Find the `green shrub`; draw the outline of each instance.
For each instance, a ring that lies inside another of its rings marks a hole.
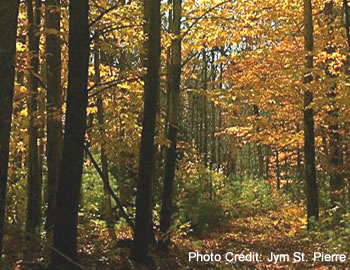
[[[223,222],[225,215],[225,210],[222,203],[221,196],[217,189],[214,188],[217,194],[212,191],[212,187],[208,184],[210,180],[213,186],[218,184],[221,179],[215,178],[211,172],[203,175],[198,175],[198,178],[187,179],[184,183],[183,192],[177,203],[178,213],[180,224],[190,222],[192,231],[199,233],[204,233],[211,230],[216,226]]]
[[[235,179],[230,178],[230,181],[228,185],[224,200],[225,205],[224,206],[228,213],[229,212],[231,216],[236,218],[241,217],[251,216],[259,213],[263,213],[273,209],[278,209],[282,204],[285,199],[285,196],[274,191],[269,183],[267,183],[263,180],[253,179],[245,179],[241,180]]]

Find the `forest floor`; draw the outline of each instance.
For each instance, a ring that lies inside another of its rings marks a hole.
[[[322,262],[319,258],[314,262],[314,253],[318,252],[331,254],[335,253],[316,235],[311,235],[306,233],[306,221],[301,207],[297,206],[291,206],[278,212],[273,211],[252,217],[234,219],[222,226],[219,226],[216,230],[201,237],[195,236],[191,236],[175,238],[169,255],[160,257],[159,262],[159,269],[350,269],[350,253],[344,254],[348,257],[345,262]],[[218,262],[198,262],[193,258],[189,263],[189,252],[197,252],[201,254],[220,254],[222,259]],[[233,254],[259,254],[259,262],[227,262],[224,255],[229,252],[233,252],[229,254],[228,259],[231,260]],[[267,261],[272,252],[275,254],[288,254],[288,256],[281,256],[281,261],[276,263]],[[294,261],[294,255],[295,252],[305,253],[304,261],[299,260],[301,254],[297,254]]]
[[[347,258],[345,263],[337,262],[329,263],[318,260],[314,262],[313,257],[314,252],[333,253],[323,240],[316,235],[307,234],[305,226],[306,221],[301,207],[296,205],[250,217],[231,219],[206,234],[198,235],[191,233],[174,237],[168,254],[154,250],[151,255],[157,267],[155,269],[167,269],[171,270],[184,269],[350,269],[350,252],[346,254]],[[117,269],[128,270],[149,269],[135,264],[128,260],[129,248],[120,248],[111,247],[111,242],[106,231],[97,229],[90,232],[91,228],[80,228],[80,247],[79,252],[82,265],[88,270],[113,270]],[[220,262],[197,262],[195,258],[189,261],[189,252],[197,252],[201,254],[220,254],[221,258]],[[233,254],[258,254],[259,261],[226,262],[225,255],[228,251],[232,253],[227,259],[231,259]],[[276,263],[267,261],[272,253],[277,254],[287,254],[282,261]],[[117,233],[118,239],[130,240],[131,234],[125,231]],[[306,253],[303,262],[294,261],[294,252]],[[7,269],[39,269],[34,267],[23,266],[23,261],[15,266]],[[41,261],[44,265],[48,254],[42,254]],[[84,234],[87,229],[89,233]]]

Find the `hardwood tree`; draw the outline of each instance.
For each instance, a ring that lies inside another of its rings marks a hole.
[[[304,144],[305,166],[306,193],[307,201],[307,212],[308,228],[311,229],[311,218],[314,218],[317,222],[319,219],[318,189],[316,176],[315,159],[315,142],[314,119],[314,111],[311,105],[313,98],[313,94],[311,90],[307,89],[304,93]],[[311,0],[304,0],[304,33],[305,45],[306,61],[305,66],[309,73],[304,74],[304,83],[309,84],[313,79],[312,71],[313,65],[313,55],[312,55],[314,44],[313,36],[312,5]]]
[[[6,194],[7,190],[8,172],[9,150],[10,133],[11,129],[12,115],[14,89],[15,69],[16,41],[17,23],[19,4],[19,0],[16,1],[0,0],[0,82],[0,258],[2,257],[5,216]]]
[[[157,109],[157,100],[159,88],[160,49],[160,27],[161,23],[160,12],[160,0],[144,0],[146,9],[152,10],[149,15],[149,28],[148,33],[146,65],[147,71],[144,87],[144,108],[142,126],[141,143],[139,161],[139,169],[137,186],[136,205],[136,220],[135,227],[134,244],[132,257],[137,261],[146,261],[148,253],[148,246],[150,238],[149,231],[151,220],[152,203],[151,205],[154,153],[154,143],[155,125]]]
[[[69,4],[69,45],[68,82],[64,136],[62,160],[56,200],[53,245],[55,249],[52,253],[51,269],[75,269],[79,267],[72,262],[77,262],[77,229],[79,202],[84,156],[84,146],[86,126],[86,112],[88,100],[87,86],[88,78],[89,52],[89,25],[88,21],[89,7],[88,1],[71,0]]]
[[[163,185],[162,204],[160,218],[160,230],[163,235],[166,235],[171,225],[171,218],[173,211],[173,189],[176,164],[176,150],[178,127],[178,114],[180,98],[181,63],[181,39],[180,35],[181,17],[181,0],[173,0],[173,16],[171,22],[172,28],[171,30],[175,37],[172,41],[171,48],[171,59],[169,65],[168,83],[169,97],[168,104],[169,108],[167,109],[168,113],[167,138],[170,142],[169,146],[166,149],[165,172]],[[160,242],[162,248],[166,250],[169,239],[162,239]]]
[[[57,186],[59,177],[59,168],[61,160],[62,152],[63,135],[62,132],[62,98],[61,75],[61,56],[60,23],[60,0],[45,0],[45,19],[46,23],[45,27],[46,31],[46,67],[47,89],[47,156],[48,178],[47,182],[48,190],[47,204],[46,221],[45,226],[46,230],[51,231],[54,220],[55,211],[54,210],[55,206]]]
[[[29,118],[28,133],[29,137],[28,148],[28,183],[27,189],[28,194],[27,201],[26,232],[26,239],[32,243],[36,240],[32,238],[38,238],[40,233],[41,221],[42,185],[42,177],[39,159],[39,149],[38,145],[39,135],[39,130],[37,121],[38,113],[38,103],[39,95],[38,88],[39,84],[38,80],[40,63],[39,62],[39,50],[41,15],[41,0],[35,0],[35,5],[33,6],[33,0],[27,0],[26,3],[27,7],[28,27],[28,41],[29,65],[27,77],[29,94],[28,99],[28,114]]]

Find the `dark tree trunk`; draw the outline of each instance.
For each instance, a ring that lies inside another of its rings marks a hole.
[[[277,189],[280,189],[280,169],[279,156],[279,152],[277,149],[275,152],[276,171],[277,185]]]
[[[167,137],[170,142],[170,146],[166,150],[165,172],[163,188],[162,205],[160,217],[160,232],[165,235],[169,230],[171,223],[171,218],[173,210],[172,199],[173,201],[173,190],[176,162],[176,149],[178,126],[178,114],[180,98],[181,59],[181,41],[179,36],[180,32],[181,14],[181,0],[173,0],[173,8],[172,33],[178,37],[172,40],[171,51],[171,61],[169,67],[170,74],[169,75],[169,107],[168,112],[169,114],[168,133]],[[165,239],[161,242],[161,246],[166,249],[169,239]]]
[[[63,136],[62,131],[62,99],[61,76],[61,53],[60,38],[59,34],[60,30],[60,0],[46,0],[45,4],[46,6],[46,27],[47,31],[46,36],[46,66],[47,88],[47,156],[48,178],[47,183],[48,187],[47,208],[45,228],[48,231],[52,231],[52,226],[54,222],[56,194],[59,175],[59,171],[62,153]]]
[[[261,143],[260,145],[259,141],[257,145],[258,159],[258,176],[261,180],[262,179],[264,171],[264,159],[262,149]],[[257,118],[258,119],[260,115],[259,108],[257,104],[253,105],[254,113]],[[258,132],[259,134],[260,129],[258,126],[256,129],[257,134]]]
[[[208,76],[208,63],[206,51],[204,48],[203,53],[203,57],[204,65],[203,70],[204,74],[203,75],[203,88],[204,92],[203,99],[202,115],[203,127],[203,134],[202,132],[203,140],[203,145],[204,159],[204,163],[207,168],[208,164],[208,124],[207,107],[208,109],[207,102],[207,92],[208,86],[207,88]]]
[[[39,127],[35,120],[38,118],[38,101],[39,97],[38,88],[38,81],[37,77],[39,72],[39,45],[40,35],[37,33],[40,31],[41,13],[41,0],[35,0],[35,6],[33,7],[33,0],[27,0],[28,30],[29,63],[30,65],[27,76],[29,93],[28,100],[28,109],[29,121],[28,132],[29,136],[28,155],[28,174],[27,197],[26,235],[26,239],[30,242],[29,249],[34,248],[33,239],[32,237],[39,238],[41,222],[42,182],[42,177],[39,159],[39,150],[38,145],[39,133]],[[29,254],[33,252],[28,249]]]
[[[154,158],[154,143],[155,125],[157,109],[157,100],[159,88],[160,48],[160,0],[145,0],[145,6],[148,6],[151,11],[149,15],[149,32],[147,44],[147,72],[145,80],[144,93],[144,108],[141,141],[141,145],[139,161],[139,173],[137,186],[136,209],[136,219],[134,241],[134,245],[132,257],[137,261],[145,261],[148,253],[149,235],[149,231],[151,220],[152,202],[151,204],[152,192],[153,166]]]
[[[342,169],[343,171],[342,149],[341,138],[339,130],[338,118],[339,110],[336,98],[337,98],[337,87],[336,82],[333,81],[327,95],[331,109],[329,110],[327,119],[329,128],[329,168],[331,196],[331,207],[336,209],[333,218],[334,224],[339,224],[341,217],[345,209],[344,183]],[[325,14],[328,25],[328,33],[332,39],[333,38],[335,17],[333,7],[333,1],[331,1],[326,3]],[[334,80],[335,77],[329,69],[328,63],[326,63],[326,77],[330,80]],[[325,51],[329,54],[335,53],[336,49],[332,46],[327,46]]]
[[[270,146],[266,147],[265,160],[265,179],[269,179],[269,174],[270,166],[269,162],[270,164],[270,147],[268,147]]]
[[[217,139],[217,165],[218,171],[219,171],[221,167],[222,157],[222,152],[221,150],[222,140],[220,136]],[[221,90],[223,87],[223,81],[222,83],[223,77],[223,65],[221,62],[220,66],[219,83],[219,89]],[[221,131],[222,127],[222,113],[221,108],[219,108],[218,113],[218,130]],[[223,57],[224,53],[223,50],[220,52]]]
[[[73,261],[77,261],[77,229],[79,202],[84,154],[84,138],[86,130],[86,112],[88,97],[87,88],[89,53],[89,33],[88,18],[89,8],[88,1],[75,0],[71,0],[69,6],[69,51],[68,74],[67,105],[62,161],[60,171],[56,202],[56,213],[54,227],[54,248],[63,253]],[[53,250],[52,257],[52,269],[73,269],[77,268],[76,266]]]
[[[211,102],[211,150],[210,169],[213,169],[217,161],[216,148],[217,150],[216,144],[217,146],[217,138],[215,137],[216,127],[216,116],[217,114],[215,104],[214,102]],[[212,61],[211,76],[212,90],[215,90],[216,70],[216,65],[214,64],[215,60],[215,54],[213,50],[212,53]]]
[[[348,0],[343,0],[344,20],[344,25],[346,33],[347,48],[347,52],[346,59],[344,65],[344,72],[346,76],[347,80],[347,82],[349,82],[350,68],[350,12],[348,4]],[[348,185],[348,207],[349,209],[350,201],[350,194],[349,183]],[[349,155],[350,152],[348,148],[345,152],[345,158],[348,160],[350,160],[346,158],[350,156]],[[344,162],[344,164],[349,164],[346,162]]]
[[[19,0],[16,1],[0,0],[0,82],[0,259],[2,254],[4,228],[5,220],[5,212],[6,196],[8,172],[9,149],[9,145],[11,126],[13,99],[14,88],[15,66],[16,42],[17,19],[18,15]]]
[[[311,228],[310,218],[314,218],[317,222],[319,219],[318,190],[316,175],[315,160],[315,143],[314,120],[314,109],[309,107],[313,100],[313,94],[311,90],[306,90],[304,94],[304,144],[305,166],[306,193],[307,201],[307,209],[308,229]],[[306,59],[305,67],[308,69],[308,73],[304,74],[304,83],[307,84],[313,80],[312,74],[313,62],[313,58],[312,54],[314,42],[313,39],[312,6],[311,0],[304,0],[304,23],[305,27],[304,32],[305,43]]]
[[[297,150],[296,148],[297,154],[297,171],[298,179],[301,180],[303,176],[302,163],[301,150],[298,142],[297,146]],[[297,132],[299,133],[300,131],[299,124],[297,124]]]

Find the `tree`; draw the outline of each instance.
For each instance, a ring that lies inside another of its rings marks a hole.
[[[181,0],[173,0],[173,6],[172,32],[176,37],[172,40],[171,49],[171,59],[169,65],[169,72],[168,77],[169,81],[168,122],[167,129],[168,127],[167,138],[170,142],[170,144],[166,149],[165,171],[163,187],[162,204],[160,219],[160,231],[165,235],[169,230],[171,223],[171,218],[173,210],[173,206],[172,202],[173,198],[173,190],[176,162],[176,150],[178,127],[178,114],[180,98],[181,63],[181,40],[180,36],[181,14]],[[169,238],[164,241],[161,241],[161,247],[166,248]]]
[[[0,75],[1,73],[0,80],[0,259],[2,255],[5,218],[5,212],[8,170],[10,133],[11,129],[12,113],[14,89],[15,67],[16,41],[17,19],[18,16],[19,0],[15,1],[0,0]]]
[[[313,94],[311,90],[307,89],[304,93],[304,144],[305,166],[306,193],[307,199],[307,212],[308,228],[311,228],[310,218],[314,218],[317,222],[319,218],[318,191],[315,163],[315,143],[314,120],[314,112],[312,107],[310,107],[313,100]],[[304,0],[304,35],[305,43],[306,61],[305,66],[309,73],[304,74],[304,83],[309,84],[313,79],[312,73],[313,63],[313,57],[312,53],[314,45],[313,36],[312,7],[311,0]]]
[[[88,21],[89,7],[88,1],[71,0],[69,6],[69,51],[68,74],[67,105],[64,134],[63,151],[56,201],[56,213],[53,232],[54,236],[53,245],[55,249],[62,253],[71,260],[77,261],[77,229],[79,202],[84,154],[84,139],[86,128],[86,112],[88,97],[87,89],[89,56],[89,25]],[[74,269],[78,267],[55,251],[52,252],[52,269]]]
[[[60,0],[45,0],[46,30],[46,66],[47,88],[47,156],[48,178],[47,182],[48,188],[47,208],[45,228],[50,232],[54,221],[56,194],[59,175],[59,168],[61,160],[62,152],[63,135],[62,132],[62,99],[61,76],[61,49],[59,32],[60,33]]]
[[[153,169],[154,155],[154,144],[155,124],[157,108],[157,99],[159,88],[160,47],[160,0],[145,0],[145,5],[152,11],[149,15],[149,32],[147,44],[147,58],[146,63],[147,71],[144,88],[144,108],[142,125],[141,144],[139,160],[139,169],[136,200],[136,219],[134,240],[133,257],[136,261],[145,261],[148,253],[149,235],[149,230],[151,219],[151,207]]]
[[[42,178],[39,157],[38,141],[39,137],[38,130],[38,125],[36,121],[38,114],[38,100],[39,96],[38,89],[39,63],[39,47],[40,35],[39,35],[41,19],[41,0],[35,0],[35,6],[33,7],[33,0],[27,0],[28,32],[29,65],[30,64],[27,77],[29,94],[28,99],[28,110],[29,120],[28,133],[29,137],[28,154],[28,188],[26,227],[26,237],[28,241],[33,240],[32,237],[39,238],[41,224]]]
[[[325,68],[326,78],[331,82],[331,86],[327,92],[327,96],[329,99],[330,108],[327,112],[327,119],[329,130],[329,168],[328,172],[330,176],[331,207],[336,209],[333,220],[334,224],[339,224],[341,216],[344,212],[345,208],[344,184],[342,168],[343,170],[342,146],[339,125],[339,107],[336,100],[338,95],[337,84],[335,80],[337,76],[331,66],[332,63],[328,60],[325,64]],[[334,39],[334,26],[336,17],[333,6],[335,4],[331,1],[325,4],[324,14],[326,18],[328,29],[328,33],[330,40]],[[327,44],[325,50],[327,54],[331,56],[338,49],[332,44]]]

